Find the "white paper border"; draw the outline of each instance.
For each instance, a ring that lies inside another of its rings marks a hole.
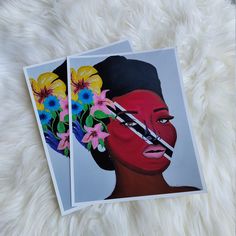
[[[69,104],[69,113],[72,114],[71,103],[71,96],[70,73],[70,59],[75,58],[100,58],[105,56],[118,55],[124,56],[129,55],[139,55],[147,53],[153,53],[168,50],[174,50],[175,58],[177,66],[179,79],[180,80],[181,90],[184,102],[184,106],[190,131],[191,137],[193,142],[194,150],[197,162],[197,166],[199,171],[202,187],[202,190],[192,191],[181,192],[177,193],[163,194],[143,196],[123,198],[100,200],[81,202],[75,202],[75,186],[73,186],[71,195],[73,200],[72,203],[73,206],[79,206],[84,203],[93,204],[119,202],[133,201],[142,200],[151,200],[161,198],[167,198],[171,197],[184,196],[192,194],[201,193],[207,193],[206,185],[205,182],[200,164],[200,159],[195,138],[193,135],[192,126],[190,120],[189,112],[187,105],[187,100],[183,88],[183,80],[182,75],[180,71],[180,66],[178,60],[176,47],[169,47],[165,48],[150,50],[139,52],[109,54],[89,55],[81,55],[83,56],[78,55],[68,56],[67,59],[68,90]],[[72,141],[70,140],[70,148],[71,154],[70,158],[73,160],[74,156]],[[73,179],[74,177],[74,162],[75,161],[71,161],[72,165],[71,166],[71,173],[73,173]],[[72,128],[72,116],[69,120],[69,124]],[[73,134],[73,130],[71,130],[70,139],[71,139]],[[73,180],[72,179],[74,185],[74,178]]]
[[[29,92],[34,111],[42,142],[49,168],[53,183],[57,198],[59,206],[61,213],[62,216],[69,214],[87,206],[91,205],[92,204],[84,203],[80,203],[80,205],[75,207],[71,204],[72,205],[70,209],[66,210],[65,210],[63,206],[61,196],[58,187],[54,172],[51,161],[49,155],[47,144],[45,140],[45,138],[40,120],[37,110],[36,103],[33,94],[27,70],[31,68],[32,68],[56,62],[63,61],[67,60],[67,57],[63,57],[56,59],[47,61],[42,63],[35,64],[30,66],[27,66],[23,68],[25,78]],[[85,53],[89,53],[105,48],[117,45],[126,42],[130,45],[131,49],[132,49],[131,43],[128,39],[124,39],[107,45],[102,47],[100,47],[83,52],[79,55],[83,55]],[[70,134],[71,136],[71,130],[73,130],[71,124],[73,123],[69,123]],[[67,88],[68,90],[68,104],[70,104],[69,101],[69,88]],[[70,167],[71,165],[71,152],[70,154]],[[71,118],[71,116],[69,116],[69,121]],[[69,137],[70,141],[71,143],[71,137]],[[70,189],[72,185],[70,183]],[[78,56],[78,54],[73,55]],[[71,192],[71,197],[72,195],[72,190]],[[71,171],[71,167],[70,170]]]

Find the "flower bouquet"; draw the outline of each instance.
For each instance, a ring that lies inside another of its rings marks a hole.
[[[66,93],[66,85],[62,80],[58,79],[58,75],[54,73],[50,72],[45,72],[47,73],[40,74],[37,80],[31,78],[30,80],[33,93],[36,103],[36,105],[41,123],[44,133],[47,142],[51,148],[69,158],[69,124],[68,103],[68,99]]]
[[[97,71],[94,67],[90,66],[82,66],[76,71],[71,67],[71,86],[72,112],[73,128],[73,132],[77,140],[89,150],[98,148],[99,152],[105,149],[104,139],[109,135],[105,119],[114,118],[111,111],[110,112],[109,107],[115,108],[113,102],[106,97],[107,90],[101,91],[102,84],[102,80]]]

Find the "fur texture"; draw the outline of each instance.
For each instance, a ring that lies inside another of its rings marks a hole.
[[[234,77],[235,70],[234,15],[234,8],[230,1],[220,0],[111,0],[78,0],[5,0],[0,3],[0,121],[1,128],[0,139],[0,235],[161,235],[232,236],[235,232],[235,117],[235,97],[236,91]],[[135,50],[145,50],[177,45],[190,112],[200,154],[200,159],[208,190],[207,194],[149,201],[109,204],[92,206],[70,215],[61,217],[52,184],[30,100],[23,75],[22,67],[28,65],[42,62],[100,46],[128,37],[131,41]]]

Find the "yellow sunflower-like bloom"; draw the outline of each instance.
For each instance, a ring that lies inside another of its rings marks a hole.
[[[94,67],[90,66],[81,66],[77,71],[77,73],[72,67],[71,70],[71,92],[72,100],[77,100],[79,91],[85,88],[92,90],[92,92],[97,94],[98,95],[100,94],[102,85],[102,80],[100,76],[99,77],[98,72]]]
[[[43,106],[44,99],[48,97],[49,95],[53,95],[59,98],[64,99],[66,98],[66,87],[63,81],[59,79],[57,79],[58,77],[59,76],[52,72],[47,72],[40,75],[39,76],[37,80],[35,80],[32,78],[30,79],[31,85],[36,103],[37,109],[39,110],[43,110],[44,108],[44,104]]]

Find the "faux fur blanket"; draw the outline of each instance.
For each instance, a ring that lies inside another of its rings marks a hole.
[[[99,0],[5,0],[0,3],[0,151],[0,235],[7,235],[149,235],[233,236],[235,232],[235,154],[235,117],[236,97],[235,77],[234,6],[227,0]],[[190,195],[182,197],[135,202],[98,205],[92,206],[67,216],[61,217],[31,104],[23,74],[22,67],[91,49],[123,38],[129,38],[135,51],[145,50],[157,48],[177,46],[192,122],[200,154],[200,160],[208,191],[208,194]]]

